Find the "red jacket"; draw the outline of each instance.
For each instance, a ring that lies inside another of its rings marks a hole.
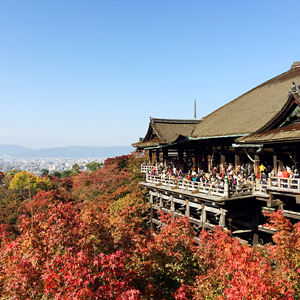
[[[286,170],[282,172],[283,179],[284,178],[289,178],[290,175],[288,171]]]

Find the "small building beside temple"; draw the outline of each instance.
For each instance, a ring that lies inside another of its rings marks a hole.
[[[269,164],[276,172],[286,166],[293,166],[299,170],[300,164],[300,62],[295,62],[290,70],[267,81],[247,92],[199,120],[162,119],[150,118],[148,130],[144,138],[132,145],[139,151],[149,151],[150,164],[153,164],[153,152],[157,161],[166,164],[170,161],[176,166],[184,171],[200,168],[209,171],[212,165],[219,164],[224,171],[226,163],[231,163],[236,167],[244,163],[253,163],[255,176],[259,174],[259,166]],[[273,233],[267,229],[258,230],[264,221],[261,212],[267,210],[271,211],[279,207],[291,212],[286,215],[300,212],[299,204],[300,188],[299,182],[287,190],[282,189],[283,184],[278,181],[277,186],[270,183],[267,188],[259,190],[253,186],[244,193],[238,193],[230,199],[230,190],[226,197],[223,196],[218,200],[216,195],[209,194],[205,196],[198,187],[192,194],[187,194],[178,188],[165,189],[163,184],[158,185],[158,181],[152,182],[148,181],[144,184],[152,195],[151,206],[153,211],[154,197],[159,197],[157,210],[162,209],[176,214],[176,209],[180,216],[179,208],[185,207],[185,213],[191,220],[196,219],[196,227],[212,228],[213,221],[208,218],[214,213],[223,219],[218,224],[225,228],[235,227],[237,232],[254,234],[253,241],[258,243],[259,237],[258,232]],[[177,204],[173,204],[174,197],[180,200]],[[164,198],[168,204],[172,203],[173,207],[164,203]],[[207,214],[203,215],[205,205]],[[300,213],[294,220],[300,219]],[[153,215],[151,221],[157,219]]]

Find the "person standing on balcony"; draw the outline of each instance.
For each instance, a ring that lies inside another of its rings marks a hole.
[[[267,168],[266,166],[265,172],[268,177],[271,177],[272,167],[270,166],[271,165],[266,162]]]
[[[262,163],[259,168],[260,168],[260,173],[264,172],[266,168]],[[262,174],[261,173],[261,175],[262,175]]]
[[[175,176],[177,174],[177,170],[175,166],[173,168],[173,175]]]
[[[288,172],[286,168],[285,168],[283,172],[282,173],[282,177],[285,178],[289,178],[290,177],[290,173]]]
[[[261,180],[262,182],[262,186],[263,184],[262,188],[265,188],[263,189],[267,188],[266,183],[267,185],[267,180],[268,176],[264,173],[266,172],[262,172]]]
[[[275,177],[275,169],[273,168],[270,174],[271,177]]]

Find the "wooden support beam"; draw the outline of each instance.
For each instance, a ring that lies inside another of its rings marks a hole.
[[[197,169],[201,167],[201,160],[202,156],[200,151],[200,147],[198,145],[196,148],[196,154],[195,152],[196,156],[196,172],[197,170]]]
[[[175,204],[173,195],[170,196],[171,200],[171,214],[173,217],[175,210]]]
[[[226,159],[225,154],[225,147],[223,146],[221,146],[221,162],[220,160],[222,172],[224,174],[226,173],[225,166]]]
[[[205,207],[205,206],[203,203],[202,205],[201,220],[202,224],[202,228],[203,230],[207,219],[207,217]]]
[[[213,150],[211,149],[213,148],[209,147],[208,152],[207,158],[208,172],[210,172],[212,165],[212,155],[211,155]]]
[[[153,204],[153,193],[154,192],[150,191],[150,203]]]
[[[224,181],[224,195],[225,199],[228,199],[230,197],[229,186],[229,181],[228,176],[225,176]]]
[[[252,218],[252,223],[253,239],[253,245],[255,245],[259,243],[259,234],[258,230],[259,222],[259,217],[260,213],[258,209],[256,209],[253,211]]]
[[[153,205],[154,204],[150,203],[150,230],[153,231],[154,230],[153,217]]]
[[[158,148],[156,151],[156,158],[158,164],[160,161],[160,152]]]
[[[235,154],[235,167],[236,169],[239,165],[240,166],[241,163],[240,162],[239,148],[235,147],[237,148],[234,148]]]
[[[273,167],[275,171],[275,174],[279,173],[278,172],[277,157],[277,148],[273,148]]]
[[[184,170],[184,165],[183,154],[183,150],[182,148],[178,148],[179,165],[179,167],[183,172]]]
[[[168,149],[167,148],[163,148],[163,162],[164,166],[167,166],[168,154]]]
[[[152,165],[152,151],[150,148],[149,153],[149,164]]]
[[[283,165],[282,156],[283,156],[281,148],[277,147],[276,146],[275,150],[277,161],[276,159],[277,171],[281,170],[282,172],[283,170]]]
[[[194,190],[190,193],[195,194],[200,193],[200,190],[198,189]]]
[[[282,210],[284,217],[300,220],[300,213],[295,211],[286,210]],[[276,211],[276,209],[275,208],[263,207],[262,208],[262,212],[267,212],[271,213]]]
[[[283,215],[288,218],[299,220],[300,220],[300,213],[298,212],[291,211],[285,210],[283,210]]]
[[[163,198],[161,192],[160,194],[160,198],[159,196],[160,200],[160,203],[159,204],[161,210],[163,206]]]
[[[274,229],[264,227],[261,225],[258,226],[258,231],[264,232],[266,233],[273,234],[277,231]]]
[[[298,143],[297,145],[295,155],[294,154],[295,167],[298,171],[299,173],[300,161],[300,146]]]
[[[186,217],[188,217],[189,219],[190,215],[190,207],[189,202],[190,201],[186,200],[186,208],[185,213]]]
[[[259,176],[258,175],[260,172],[260,167],[259,169],[260,165],[260,160],[259,155],[255,154],[254,157],[254,162],[255,160],[254,165],[254,170],[255,176]]]
[[[236,230],[232,232],[233,235],[238,234],[243,234],[250,233],[253,231],[250,229],[248,230]]]
[[[271,208],[274,207],[279,207],[283,208],[284,203],[279,199],[272,199],[274,200],[269,199],[267,202],[267,207]]]
[[[225,228],[225,219],[226,211],[222,208],[220,208],[220,213],[219,226],[223,228],[224,226]]]

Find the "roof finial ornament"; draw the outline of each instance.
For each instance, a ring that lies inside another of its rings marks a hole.
[[[300,96],[300,90],[299,85],[296,84],[292,78],[292,84],[291,89],[289,93],[290,94],[294,93],[298,93]]]
[[[196,121],[196,99],[194,99],[194,118]]]

